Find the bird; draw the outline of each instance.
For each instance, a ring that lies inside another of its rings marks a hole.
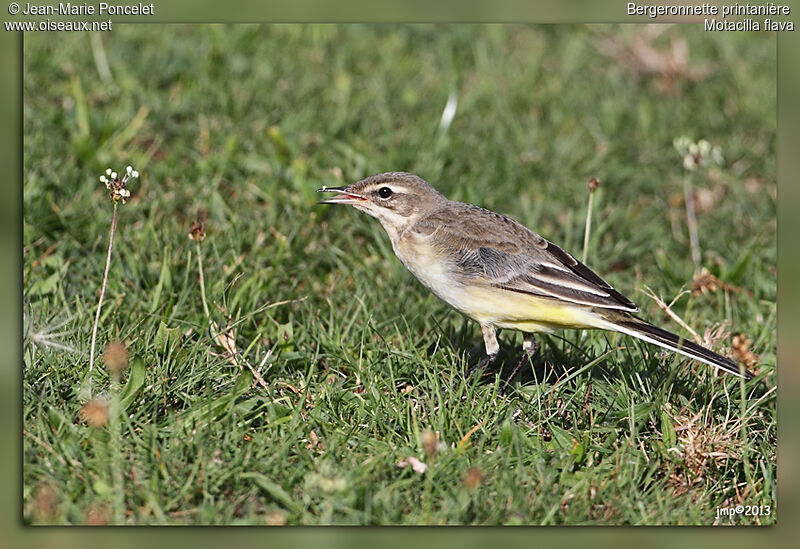
[[[537,348],[535,334],[567,328],[604,330],[623,333],[712,366],[727,373],[752,379],[754,375],[730,359],[646,321],[638,316],[639,308],[589,268],[558,246],[509,217],[478,206],[449,200],[419,176],[405,172],[387,172],[374,175],[344,187],[323,187],[317,191],[338,193],[318,203],[349,205],[377,219],[389,236],[394,253],[411,273],[438,298],[480,325],[487,355],[465,373],[468,377],[494,363],[500,348],[497,338],[499,328],[523,332],[522,355],[500,390],[502,394],[521,368],[532,361]]]

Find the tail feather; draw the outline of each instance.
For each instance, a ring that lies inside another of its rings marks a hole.
[[[752,379],[754,375],[731,360],[693,342],[651,324],[632,315],[626,318],[609,320],[615,330],[657,345],[718,368],[728,373],[740,376],[744,376],[746,380]]]

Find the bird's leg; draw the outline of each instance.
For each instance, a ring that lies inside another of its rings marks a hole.
[[[469,368],[465,375],[466,379],[470,377],[477,371],[485,369],[489,365],[494,362],[497,356],[496,354],[484,356],[478,363],[473,366]]]
[[[523,354],[511,373],[505,381],[500,390],[500,394],[504,394],[508,386],[521,370],[523,366],[530,363],[537,350],[537,345],[533,333],[523,333]]]
[[[468,378],[477,371],[485,368],[495,360],[499,351],[499,344],[496,337],[496,330],[490,325],[481,325],[481,328],[485,344],[486,352],[486,356],[481,359],[476,365],[472,367],[466,372],[465,377]]]

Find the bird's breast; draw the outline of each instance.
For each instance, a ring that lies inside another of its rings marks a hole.
[[[431,235],[426,236],[407,233],[400,238],[392,240],[394,250],[399,259],[418,280],[433,293],[449,305],[467,316],[482,323],[488,321],[496,312],[494,305],[487,297],[491,291],[487,286],[486,281],[464,271],[455,260],[456,255],[453,250],[447,250],[435,242]]]
[[[415,233],[407,232],[392,240],[393,248],[397,256],[410,272],[425,286],[446,303],[470,316],[470,311],[466,310],[465,300],[467,295],[468,281],[463,280],[463,276],[458,270],[451,254],[435,245],[430,236],[422,236]]]

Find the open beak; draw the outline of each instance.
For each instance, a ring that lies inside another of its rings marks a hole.
[[[368,199],[367,198],[359,194],[348,191],[346,187],[328,187],[324,186],[316,192],[335,192],[339,193],[338,195],[318,202],[318,204],[353,204],[365,201]]]

